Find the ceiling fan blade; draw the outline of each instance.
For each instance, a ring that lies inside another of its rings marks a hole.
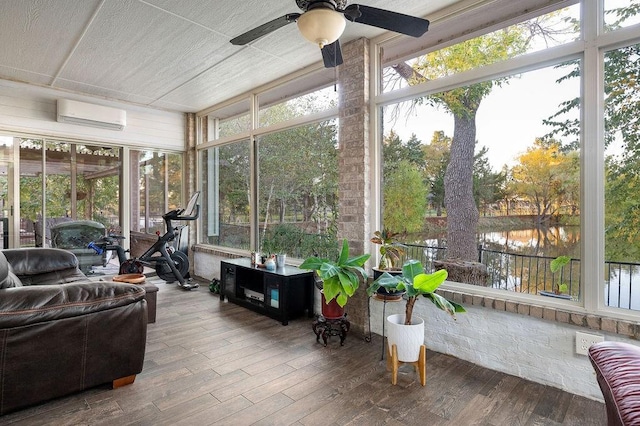
[[[335,42],[324,46],[321,50],[324,64],[325,68],[332,68],[342,64],[343,62],[339,40],[336,40]]]
[[[351,21],[381,28],[415,37],[421,37],[428,29],[429,21],[425,19],[373,7],[355,4],[351,4],[346,7],[344,11],[345,17]]]
[[[288,24],[294,22],[302,15],[298,13],[291,13],[293,14],[288,14],[261,25],[238,36],[229,41],[235,45],[244,45],[249,43]]]

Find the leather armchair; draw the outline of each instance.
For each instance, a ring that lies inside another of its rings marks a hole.
[[[144,288],[129,284],[90,281],[78,270],[78,261],[72,253],[59,249],[31,248],[0,251],[0,395],[0,415],[24,407],[109,382],[115,387],[132,382],[143,367],[147,327],[147,314]]]
[[[604,398],[608,426],[623,426],[640,424],[640,347],[626,343],[620,342],[606,341],[589,346],[588,356],[596,373],[596,378]]]

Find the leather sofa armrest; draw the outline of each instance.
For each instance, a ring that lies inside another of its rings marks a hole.
[[[68,251],[60,249],[50,248],[21,248],[19,249],[6,249],[2,251],[17,276],[25,276],[36,275],[69,269],[77,269],[79,264],[75,255]]]
[[[124,283],[102,282],[85,282],[57,285],[16,287],[0,290],[0,297],[2,301],[0,308],[0,329],[23,326],[54,320],[79,316],[96,312],[108,310],[133,303],[144,299],[145,291],[143,287]]]
[[[591,345],[587,354],[596,373],[596,378],[604,398],[609,426],[633,425],[640,424],[640,412],[638,408],[640,404],[640,347],[622,342],[607,341]]]

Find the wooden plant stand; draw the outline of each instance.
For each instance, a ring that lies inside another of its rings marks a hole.
[[[392,385],[397,385],[397,379],[398,369],[400,364],[405,364],[405,362],[398,360],[397,349],[395,343],[390,350],[387,359],[387,370],[392,371]],[[419,375],[421,385],[426,386],[426,345],[420,345],[419,361],[410,362],[406,362],[406,364],[412,364]]]

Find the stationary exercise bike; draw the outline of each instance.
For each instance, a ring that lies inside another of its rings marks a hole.
[[[138,258],[127,259],[126,251],[120,244],[125,237],[111,234],[93,242],[89,243],[88,247],[100,254],[106,251],[116,251],[120,265],[119,274],[142,274],[145,266],[155,266],[156,273],[162,279],[168,282],[178,281],[180,287],[186,290],[190,290],[199,287],[198,283],[194,282],[189,278],[188,241],[188,225],[174,227],[171,221],[193,221],[199,217],[199,206],[197,202],[200,192],[194,192],[186,208],[172,210],[162,215],[167,230],[163,236],[158,232],[158,240]],[[160,252],[159,256],[153,255]]]

